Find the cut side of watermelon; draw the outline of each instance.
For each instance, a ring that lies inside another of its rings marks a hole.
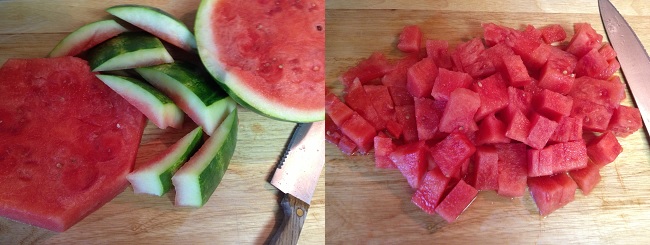
[[[100,71],[121,70],[173,62],[173,59],[165,48],[160,40],[150,34],[138,32],[126,32],[108,40],[95,47],[89,51],[89,63],[93,71]]]
[[[85,25],[69,34],[57,44],[53,50],[47,55],[50,57],[75,56],[109,39],[129,30],[118,23],[114,20],[102,20]]]
[[[175,205],[180,206],[200,207],[204,205],[217,188],[227,169],[236,146],[238,127],[238,121],[237,110],[235,107],[228,115],[221,125],[216,129],[214,133],[189,160],[176,172],[172,178],[172,182],[176,191],[175,201]]]
[[[299,2],[205,0],[201,2],[197,14],[195,30],[199,55],[205,67],[231,97],[241,105],[266,116],[281,120],[297,122],[308,122],[324,120],[325,42],[325,2],[319,1],[313,2],[306,6]]]

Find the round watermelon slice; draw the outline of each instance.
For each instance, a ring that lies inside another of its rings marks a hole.
[[[247,1],[225,0],[203,0],[198,9],[195,27],[195,32],[199,54],[204,65],[233,99],[242,105],[260,114],[276,119],[295,122],[307,122],[324,120],[324,106],[325,8],[325,1]]]
[[[126,176],[133,168],[137,151],[146,120],[140,112],[99,80],[91,71],[86,61],[73,57],[30,59],[9,59],[0,70],[0,187],[0,216],[48,229],[55,231],[64,231],[112,199],[124,190],[128,184]]]

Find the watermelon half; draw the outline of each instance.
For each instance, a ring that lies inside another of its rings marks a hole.
[[[202,0],[196,16],[195,32],[199,54],[204,65],[233,99],[243,106],[263,115],[280,120],[296,122],[307,122],[324,120],[325,36],[325,1],[304,2],[300,1],[246,1],[224,0]]]

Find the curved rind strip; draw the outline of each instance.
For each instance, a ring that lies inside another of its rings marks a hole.
[[[127,32],[111,39],[97,46],[89,51],[89,65],[93,71],[105,71],[129,69],[166,63],[170,63],[174,61],[159,39],[147,33]]]
[[[103,20],[95,22],[83,26],[68,35],[58,43],[52,51],[47,55],[50,57],[75,56],[109,39],[129,30],[118,23],[114,20]]]

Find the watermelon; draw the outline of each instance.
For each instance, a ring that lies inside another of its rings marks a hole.
[[[89,63],[93,71],[110,71],[143,67],[173,62],[173,59],[160,40],[153,36],[146,33],[136,32],[125,32],[89,50]]]
[[[426,40],[425,45],[426,49],[427,57],[433,59],[437,67],[441,68],[450,69],[452,68],[452,63],[451,58],[448,51],[449,45],[447,41],[443,40]]]
[[[622,137],[626,137],[635,132],[639,130],[643,125],[639,109],[623,105],[620,105],[613,113],[608,126],[608,130],[612,131],[616,136]]]
[[[435,212],[443,218],[448,222],[454,222],[460,215],[473,201],[479,192],[473,187],[469,185],[464,181],[460,180],[447,196],[443,199],[441,203],[436,207]]]
[[[324,120],[325,42],[325,1],[307,3],[299,2],[204,0],[198,8],[194,31],[197,41],[198,52],[205,67],[231,97],[241,105],[261,114],[276,119],[295,122],[310,122]]]
[[[464,134],[458,133],[451,133],[443,140],[435,145],[431,149],[431,154],[435,163],[446,177],[450,177],[461,168],[462,164],[471,156],[473,155],[476,150],[475,146],[470,141]]]
[[[567,36],[566,32],[562,27],[561,25],[557,24],[552,24],[541,28],[541,36],[545,43],[550,44],[557,42],[560,42],[565,40]]]
[[[508,197],[519,197],[524,195],[526,186],[527,174],[527,158],[526,145],[519,143],[512,143],[508,144],[495,144],[498,156],[498,185],[497,194]]]
[[[0,197],[0,216],[59,232],[66,230],[122,192],[128,184],[126,176],[133,168],[137,151],[145,124],[145,118],[138,110],[100,81],[91,71],[87,62],[78,58],[66,56],[58,58],[36,59],[9,59],[0,70],[0,122],[0,178],[0,183],[3,187]]]
[[[600,170],[601,168],[597,165],[589,162],[586,167],[579,169],[570,171],[569,173],[571,177],[576,183],[581,190],[584,195],[588,195],[600,181],[601,179]]]
[[[413,97],[424,97],[429,95],[431,91],[434,86],[434,82],[438,74],[438,70],[433,60],[428,58],[426,58],[421,60],[412,66],[407,70],[407,89]]]
[[[102,20],[87,24],[74,31],[61,40],[48,55],[48,57],[75,56],[99,44],[128,30],[114,20]]]
[[[473,78],[467,73],[448,70],[444,68],[439,68],[439,71],[437,73],[437,77],[435,77],[435,81],[431,90],[431,95],[434,99],[439,100],[449,100],[450,94],[458,88],[469,88],[473,81]]]
[[[419,187],[416,191],[412,197],[411,201],[416,205],[426,212],[430,214],[435,214],[435,209],[438,205],[443,197],[444,192],[446,189],[450,179],[446,177],[442,174],[438,168],[435,168],[427,172],[426,172]]]
[[[429,151],[426,146],[424,141],[418,141],[397,147],[389,156],[394,163],[406,179],[409,185],[414,189],[419,188],[423,176],[427,169],[428,163]]]
[[[602,167],[614,161],[623,150],[623,149],[613,133],[609,131],[607,131],[589,142],[586,147],[589,158],[596,166]]]
[[[420,28],[416,25],[410,25],[404,27],[399,37],[397,48],[402,51],[408,53],[417,52],[420,50],[422,35]]]
[[[463,88],[459,88],[452,92],[440,120],[439,129],[442,132],[450,133],[455,131],[464,132],[473,132],[477,130],[478,126],[474,120],[475,114],[479,108],[481,103],[479,95],[471,90]]]
[[[491,146],[481,146],[476,148],[476,152],[473,156],[474,168],[468,176],[467,182],[478,190],[498,190],[498,154],[495,148]]]

